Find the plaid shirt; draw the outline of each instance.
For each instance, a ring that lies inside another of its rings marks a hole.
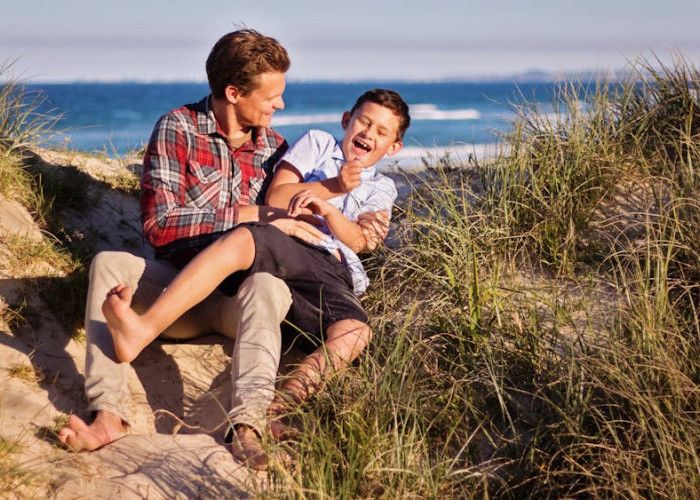
[[[217,235],[230,229],[238,222],[238,206],[261,204],[275,164],[288,147],[286,141],[272,129],[254,128],[251,140],[234,150],[218,126],[208,97],[195,104],[188,104],[161,117],[154,129],[146,151],[141,182],[141,208],[144,233],[156,250],[156,257],[170,261],[177,265],[185,263],[214,240]]]

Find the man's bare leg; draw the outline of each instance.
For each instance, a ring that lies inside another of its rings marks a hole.
[[[67,426],[59,431],[59,441],[73,451],[93,451],[121,438],[125,435],[127,431],[122,419],[106,411],[97,411],[95,419],[92,424],[88,425],[81,419],[73,414],[69,417]]]
[[[210,295],[223,280],[234,272],[247,269],[252,265],[255,254],[255,247],[252,235],[247,229],[242,228],[231,232],[217,240],[204,250],[183,269],[146,312],[139,315],[130,308],[133,292],[129,287],[117,286],[108,293],[102,309],[112,336],[117,357],[121,362],[132,362],[139,353],[180,316]]]

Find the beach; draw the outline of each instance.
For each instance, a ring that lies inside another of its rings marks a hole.
[[[404,139],[404,148],[396,157],[383,159],[379,166],[396,166],[412,169],[420,168],[426,163],[447,156],[460,159],[488,154],[497,139],[496,134],[507,132],[514,115],[510,104],[520,92],[533,97],[546,109],[550,104],[553,82],[486,81],[482,82],[357,82],[349,83],[289,82],[285,94],[285,109],[274,113],[272,126],[289,141],[293,141],[311,128],[323,129],[338,137],[343,136],[340,121],[343,113],[363,91],[378,87],[392,88],[402,94],[409,104],[412,123]],[[205,83],[124,83],[31,84],[27,88],[47,96],[46,108],[62,115],[58,128],[61,132],[50,138],[49,144],[84,151],[96,151],[115,157],[140,148],[147,142],[153,126],[161,115],[184,103],[195,102],[209,94]]]
[[[324,379],[325,387],[306,403],[294,405],[289,416],[303,431],[287,444],[264,441],[269,452],[283,447],[293,455],[294,466],[273,466],[268,473],[253,473],[232,458],[221,432],[229,402],[230,342],[214,336],[183,344],[157,340],[136,359],[128,374],[134,419],[129,435],[93,453],[72,453],[57,446],[56,434],[71,413],[85,418],[84,382],[85,334],[82,322],[89,264],[95,252],[115,248],[151,256],[140,229],[138,195],[142,151],[120,154],[36,146],[37,134],[21,136],[22,147],[7,142],[0,160],[0,312],[0,491],[16,498],[318,498],[698,498],[700,481],[700,391],[700,284],[700,106],[697,101],[699,72],[682,60],[662,71],[643,61],[636,71],[643,79],[597,87],[586,99],[564,86],[557,115],[536,102],[514,120],[501,154],[478,168],[459,168],[438,158],[445,150],[428,155],[418,176],[392,171],[401,196],[393,211],[390,240],[364,261],[372,282],[362,301],[374,333],[371,344],[357,363]],[[477,107],[412,101],[430,124],[473,123],[486,113]],[[325,123],[325,110],[320,109],[306,122]],[[293,349],[285,351],[285,365],[295,362]],[[463,145],[476,151],[483,140]]]

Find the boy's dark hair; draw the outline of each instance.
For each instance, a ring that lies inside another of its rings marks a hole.
[[[374,89],[366,92],[359,97],[353,106],[350,112],[351,116],[360,106],[366,102],[371,102],[385,107],[391,110],[399,119],[399,128],[397,134],[397,141],[401,141],[405,132],[410,127],[410,122],[409,107],[397,92],[386,89]]]
[[[258,87],[258,75],[268,72],[280,72],[284,73],[289,69],[290,61],[287,53],[283,46],[275,39],[265,36],[254,30],[248,29],[243,29],[226,34],[220,38],[211,50],[206,62],[206,69],[210,88],[215,98],[224,98],[226,86],[235,86],[244,97]]]

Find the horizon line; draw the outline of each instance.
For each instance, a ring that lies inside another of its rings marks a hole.
[[[623,69],[607,70],[588,69],[571,71],[556,71],[536,69],[508,74],[495,74],[452,76],[429,78],[393,77],[342,78],[287,78],[287,84],[339,84],[372,83],[457,83],[526,82],[555,82],[566,78],[599,75],[603,74],[616,77],[625,72]],[[172,78],[168,79],[146,78],[142,79],[134,78],[112,79],[85,78],[67,79],[42,79],[28,79],[24,84],[157,84],[207,84],[207,79],[182,79]]]

